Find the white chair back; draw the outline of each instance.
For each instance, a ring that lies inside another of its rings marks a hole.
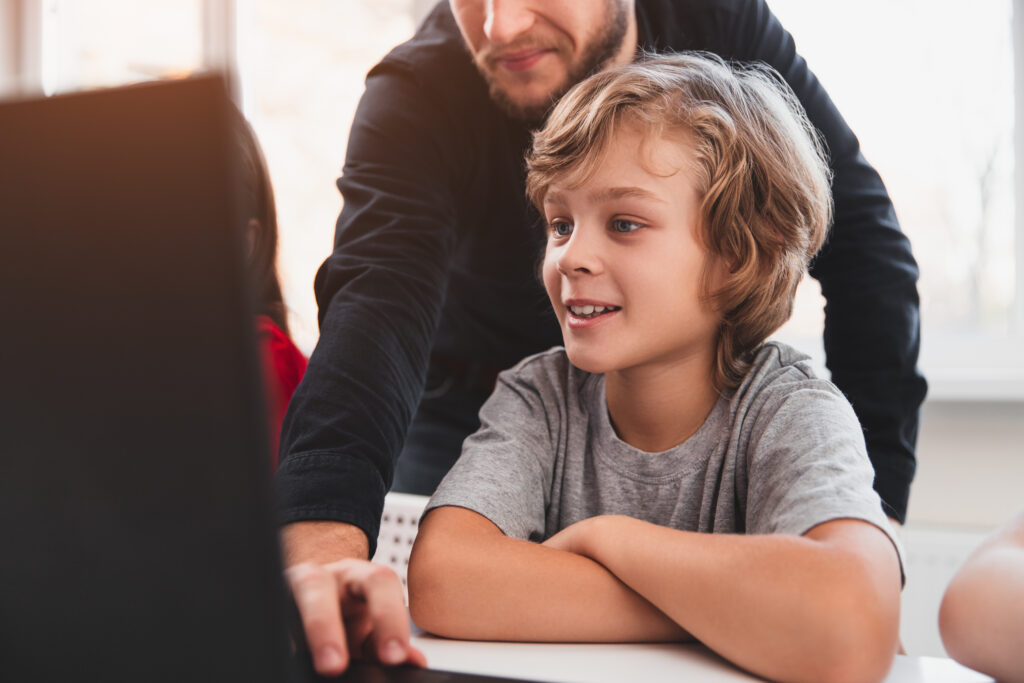
[[[408,592],[406,580],[409,557],[423,511],[430,498],[425,496],[391,492],[386,495],[376,552],[371,561],[386,565],[394,569],[401,579],[408,602]]]

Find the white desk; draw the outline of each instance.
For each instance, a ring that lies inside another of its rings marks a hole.
[[[476,642],[448,640],[425,635],[415,635],[413,643],[424,652],[432,669],[511,677],[555,683],[622,683],[626,681],[641,681],[648,683],[695,681],[702,683],[736,683],[762,680],[736,668],[703,646],[697,645],[639,644],[553,644]],[[952,660],[943,658],[898,656],[885,683],[991,683],[993,679],[963,667]]]

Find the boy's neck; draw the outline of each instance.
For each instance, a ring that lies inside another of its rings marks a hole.
[[[634,447],[646,452],[662,452],[682,443],[698,431],[707,418],[719,397],[712,380],[713,357],[702,354],[673,361],[668,365],[660,364],[610,372],[605,375],[606,399],[610,418],[615,431],[622,440]]]

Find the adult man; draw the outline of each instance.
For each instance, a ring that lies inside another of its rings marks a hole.
[[[284,536],[291,578],[319,670],[338,671],[347,661],[338,610],[380,616],[357,619],[349,637],[360,644],[371,631],[376,655],[391,664],[418,656],[406,650],[408,627],[395,603],[396,580],[351,559],[322,568],[338,558],[366,558],[376,539],[383,496],[393,479],[396,489],[429,494],[458,454],[462,439],[476,428],[476,410],[491,390],[496,372],[525,356],[559,343],[559,331],[534,272],[543,236],[524,194],[523,151],[551,102],[591,72],[633,60],[639,50],[706,50],[730,59],[766,61],[786,77],[829,147],[834,175],[835,229],[812,271],[828,300],[825,342],[834,381],[846,392],[864,424],[880,493],[890,516],[902,521],[913,471],[918,409],[926,386],[915,368],[918,346],[917,269],[880,179],[860,154],[857,141],[762,0],[451,0],[436,7],[412,40],[400,46],[372,70],[351,133],[341,188],[344,200],[334,251],[316,276],[322,336],[285,420],[278,488],[286,525]]]

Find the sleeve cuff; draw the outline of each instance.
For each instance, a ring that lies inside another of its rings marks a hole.
[[[280,464],[274,480],[274,489],[278,520],[281,525],[302,521],[333,521],[351,524],[361,529],[367,536],[370,558],[375,553],[386,489],[377,468],[371,463],[334,452],[314,451],[289,455]]]

